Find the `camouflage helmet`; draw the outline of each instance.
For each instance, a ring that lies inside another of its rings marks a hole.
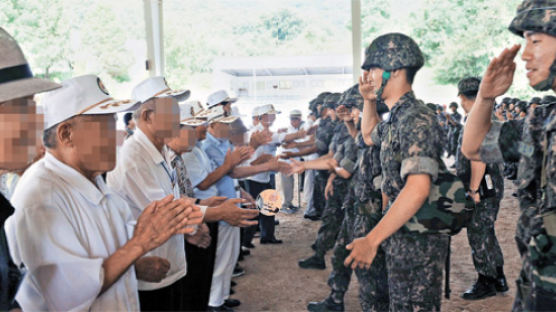
[[[361,108],[363,104],[363,99],[359,92],[359,84],[356,84],[345,91],[344,90],[340,104],[345,106],[348,108],[356,107]]]
[[[377,67],[389,72],[403,68],[414,67],[418,69],[424,65],[424,57],[418,45],[413,39],[406,35],[399,33],[389,33],[376,38],[365,51],[365,60],[362,66],[362,69],[368,71],[370,68]]]
[[[324,99],[323,106],[326,108],[335,109],[341,98],[342,94],[343,93],[333,93],[329,95]]]
[[[426,106],[433,111],[436,112],[437,108],[437,105],[432,103],[427,103]]]
[[[510,103],[512,99],[509,97],[504,97],[502,101],[503,104],[508,104]]]
[[[458,108],[458,104],[455,102],[451,102],[449,106],[451,109],[453,107]]]
[[[524,0],[518,7],[516,14],[509,27],[509,30],[515,34],[523,37],[523,33],[526,31],[545,33],[552,36],[556,36],[556,4],[554,0]]]
[[[540,104],[542,100],[541,99],[540,97],[534,97],[530,100],[529,104]]]
[[[556,97],[551,95],[547,95],[542,98],[541,104],[545,105],[546,104],[550,104],[556,102]]]
[[[479,79],[481,78],[473,77],[468,77],[460,80],[458,84],[458,95],[465,94],[463,95],[471,94],[475,94],[478,92],[481,80]]]
[[[556,4],[554,0],[524,0],[518,8],[516,14],[509,27],[509,30],[515,34],[524,37],[524,32],[529,31],[541,33],[556,37]],[[538,91],[545,91],[551,89],[556,79],[556,57],[549,69],[549,74],[547,78],[531,87]]]

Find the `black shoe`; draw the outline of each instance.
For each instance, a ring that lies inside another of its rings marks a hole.
[[[241,267],[239,265],[235,265],[237,266],[235,267],[233,272],[232,277],[237,277],[241,276],[245,274],[245,270]]]
[[[237,286],[237,282],[233,281],[231,281],[231,287],[233,287]]]
[[[275,238],[269,239],[261,238],[260,243],[263,244],[281,244],[284,242],[281,240],[279,240]]]
[[[224,303],[224,307],[225,306],[229,308],[233,308],[238,306],[242,304],[241,303],[239,300],[235,299],[226,299]]]
[[[316,244],[314,243],[310,246],[311,248],[312,249],[315,251],[316,251]]]
[[[250,250],[247,248],[242,247],[240,254],[240,256],[249,256],[250,254]]]
[[[224,306],[226,305],[222,305],[218,307],[216,307],[208,306],[207,312],[219,312],[222,311],[231,312],[235,311],[231,308]]]
[[[496,290],[494,281],[490,278],[485,277],[480,275],[478,279],[471,288],[466,291],[461,297],[466,300],[477,300],[497,295],[496,294]]]
[[[280,223],[281,222],[277,219],[275,219],[274,223],[275,225],[279,225]]]
[[[244,247],[251,249],[256,247],[254,246],[256,245],[252,244],[252,242],[247,243],[243,244],[243,248]]]
[[[232,289],[230,289],[230,295],[234,295],[235,293],[236,292]]]
[[[497,277],[494,282],[496,291],[499,292],[505,292],[509,290],[506,279],[504,275]]]
[[[304,218],[308,219],[312,221],[316,221],[320,220],[320,217],[315,215],[304,215]]]
[[[326,268],[324,258],[316,255],[314,255],[306,259],[302,260],[301,259],[298,263],[299,267],[305,269],[314,269],[323,270]]]
[[[335,303],[329,298],[319,302],[310,302],[307,307],[307,310],[312,312],[316,312],[337,311],[344,311],[344,304],[342,303]]]

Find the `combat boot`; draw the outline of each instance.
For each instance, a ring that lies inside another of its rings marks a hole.
[[[341,303],[336,303],[329,297],[319,302],[310,302],[307,307],[307,310],[313,312],[319,312],[338,311],[344,311],[344,306],[343,302]]]
[[[301,259],[298,263],[299,267],[305,269],[314,269],[323,270],[326,268],[325,264],[324,257],[316,254],[306,259],[302,260]]]
[[[497,277],[495,280],[495,287],[497,292],[505,292],[509,290],[509,289],[504,272],[502,267],[497,267]]]
[[[465,292],[461,297],[466,300],[477,300],[485,298],[496,295],[496,291],[494,279],[485,276],[480,274],[478,280],[474,283],[472,287]]]

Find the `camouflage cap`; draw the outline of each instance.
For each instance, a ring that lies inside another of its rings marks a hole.
[[[323,106],[327,108],[335,109],[337,104],[339,103],[342,95],[342,93],[333,93],[329,95],[324,99],[324,101]]]
[[[458,104],[455,102],[451,102],[449,106],[450,108],[454,107],[458,108]]]
[[[509,30],[515,34],[523,37],[523,33],[526,31],[545,33],[552,36],[556,36],[556,1],[552,0],[524,0],[518,7],[516,14],[509,27]]]
[[[424,57],[418,45],[413,39],[406,35],[399,33],[389,33],[376,38],[365,51],[365,60],[362,66],[362,70],[368,70],[373,67],[377,67],[387,71],[393,71],[398,69],[412,67],[421,68],[424,64]]]
[[[474,77],[468,77],[461,79],[458,84],[458,95],[463,94],[473,93],[477,93],[479,89],[480,83],[481,82],[480,78]]]

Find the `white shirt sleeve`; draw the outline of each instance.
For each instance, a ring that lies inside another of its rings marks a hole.
[[[191,183],[194,188],[198,185],[208,176],[207,171],[208,168],[204,168],[203,164],[192,151],[191,153],[186,153],[182,155],[189,177]]]
[[[22,293],[27,294],[35,292],[40,293],[48,306],[48,310],[57,311],[66,311],[75,310],[84,311],[89,309],[99,295],[104,279],[103,258],[91,258],[82,242],[78,238],[68,217],[58,210],[58,208],[38,203],[33,206],[26,207],[26,212],[19,215],[17,235],[18,241],[26,242],[19,247],[24,259],[28,260],[25,264],[28,270],[25,279],[31,281],[19,290],[18,296]],[[65,290],[69,289],[80,290],[74,291],[69,295]]]

